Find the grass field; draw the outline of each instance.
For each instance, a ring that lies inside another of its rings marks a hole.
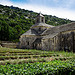
[[[60,51],[50,51],[36,50],[18,49],[4,48],[0,48],[0,63],[1,67],[0,65],[1,70],[0,71],[1,74],[0,75],[4,74],[9,75],[13,74],[14,75],[40,75],[40,74],[43,75],[63,75],[61,74],[57,74],[60,73],[59,70],[60,69],[61,69],[61,71],[65,73],[65,72],[67,73],[68,71],[71,72],[67,75],[72,75],[75,74],[75,53],[71,52],[66,52],[62,51],[58,52]],[[23,66],[27,67],[26,65],[29,65],[27,64],[33,65],[28,67],[29,69],[29,72],[28,69],[25,68],[26,69],[22,69],[25,67]],[[12,67],[14,68],[11,70],[12,69],[7,69],[7,64],[9,68],[13,68]],[[38,69],[36,68],[37,69],[31,67],[37,67],[38,67],[39,71],[36,70]],[[10,72],[13,71],[14,71],[14,70],[17,66],[17,70],[16,68],[15,72]],[[46,72],[44,71],[46,70],[47,71],[49,71],[48,70],[53,72]],[[50,67],[54,68],[53,69],[55,71],[53,71],[52,70]],[[22,67],[21,70],[21,71],[19,71],[20,67]],[[22,70],[23,71],[26,70],[26,72],[23,72],[23,74],[22,73]],[[63,71],[66,67],[67,70]],[[34,69],[35,69],[35,71],[33,72]],[[16,67],[13,67],[14,65]],[[43,72],[42,71],[41,73],[42,69],[43,71]],[[5,64],[5,68],[4,66]],[[59,67],[58,69],[57,67],[58,67]],[[57,69],[56,71],[56,67]],[[66,74],[63,74],[65,75],[66,75]],[[45,65],[42,65],[43,64]],[[42,67],[39,67],[40,66]]]

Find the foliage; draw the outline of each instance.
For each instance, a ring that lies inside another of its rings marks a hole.
[[[4,48],[0,48],[0,75],[74,75],[75,73],[75,54],[71,52],[70,53],[68,52],[60,51],[62,52],[57,51],[59,52],[53,51],[45,51],[35,50],[19,49]]]
[[[74,60],[72,61],[68,61],[64,62],[59,60],[60,61],[55,60],[55,61],[40,63],[39,62],[35,63],[31,63],[17,64],[13,65],[8,63],[5,65],[0,65],[0,74],[3,75],[1,74],[8,75],[13,75],[11,74],[16,75],[74,75],[75,71],[75,61]]]
[[[21,9],[17,7],[9,6],[11,7],[7,6],[0,5],[0,40],[3,41],[1,40],[6,41],[14,41],[15,40],[16,42],[16,39],[19,39],[20,35],[27,31],[34,23],[35,25],[35,19],[38,13],[35,13],[35,12],[22,9]],[[55,16],[48,15],[44,15],[46,19],[46,23],[52,25],[56,26],[59,25],[66,24],[72,22],[72,21],[66,19],[62,19]]]

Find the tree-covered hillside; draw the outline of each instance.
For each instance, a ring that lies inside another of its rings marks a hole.
[[[28,30],[34,23],[35,25],[35,19],[38,13],[32,12],[34,11],[30,11],[23,9],[19,9],[21,8],[10,6],[12,7],[0,5],[0,40],[7,41],[18,41],[19,38],[21,34],[22,34]],[[66,19],[62,19],[55,16],[49,15],[44,15],[45,17],[46,23],[52,25],[56,26],[59,25],[66,24],[72,22],[72,21]]]

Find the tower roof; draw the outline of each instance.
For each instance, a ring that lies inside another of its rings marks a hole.
[[[36,16],[39,17],[45,17],[40,13]]]
[[[36,24],[31,26],[31,28],[38,27],[48,27],[51,28],[56,26],[49,25],[45,23],[36,23]]]

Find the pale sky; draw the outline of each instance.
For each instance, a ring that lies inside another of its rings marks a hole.
[[[39,12],[41,12],[43,14],[51,15],[56,16],[60,18],[64,18],[67,19],[65,18],[72,20],[74,20],[75,22],[75,0],[0,0],[0,4],[9,6],[13,5],[13,6],[28,10],[32,10],[32,11],[40,13]]]

